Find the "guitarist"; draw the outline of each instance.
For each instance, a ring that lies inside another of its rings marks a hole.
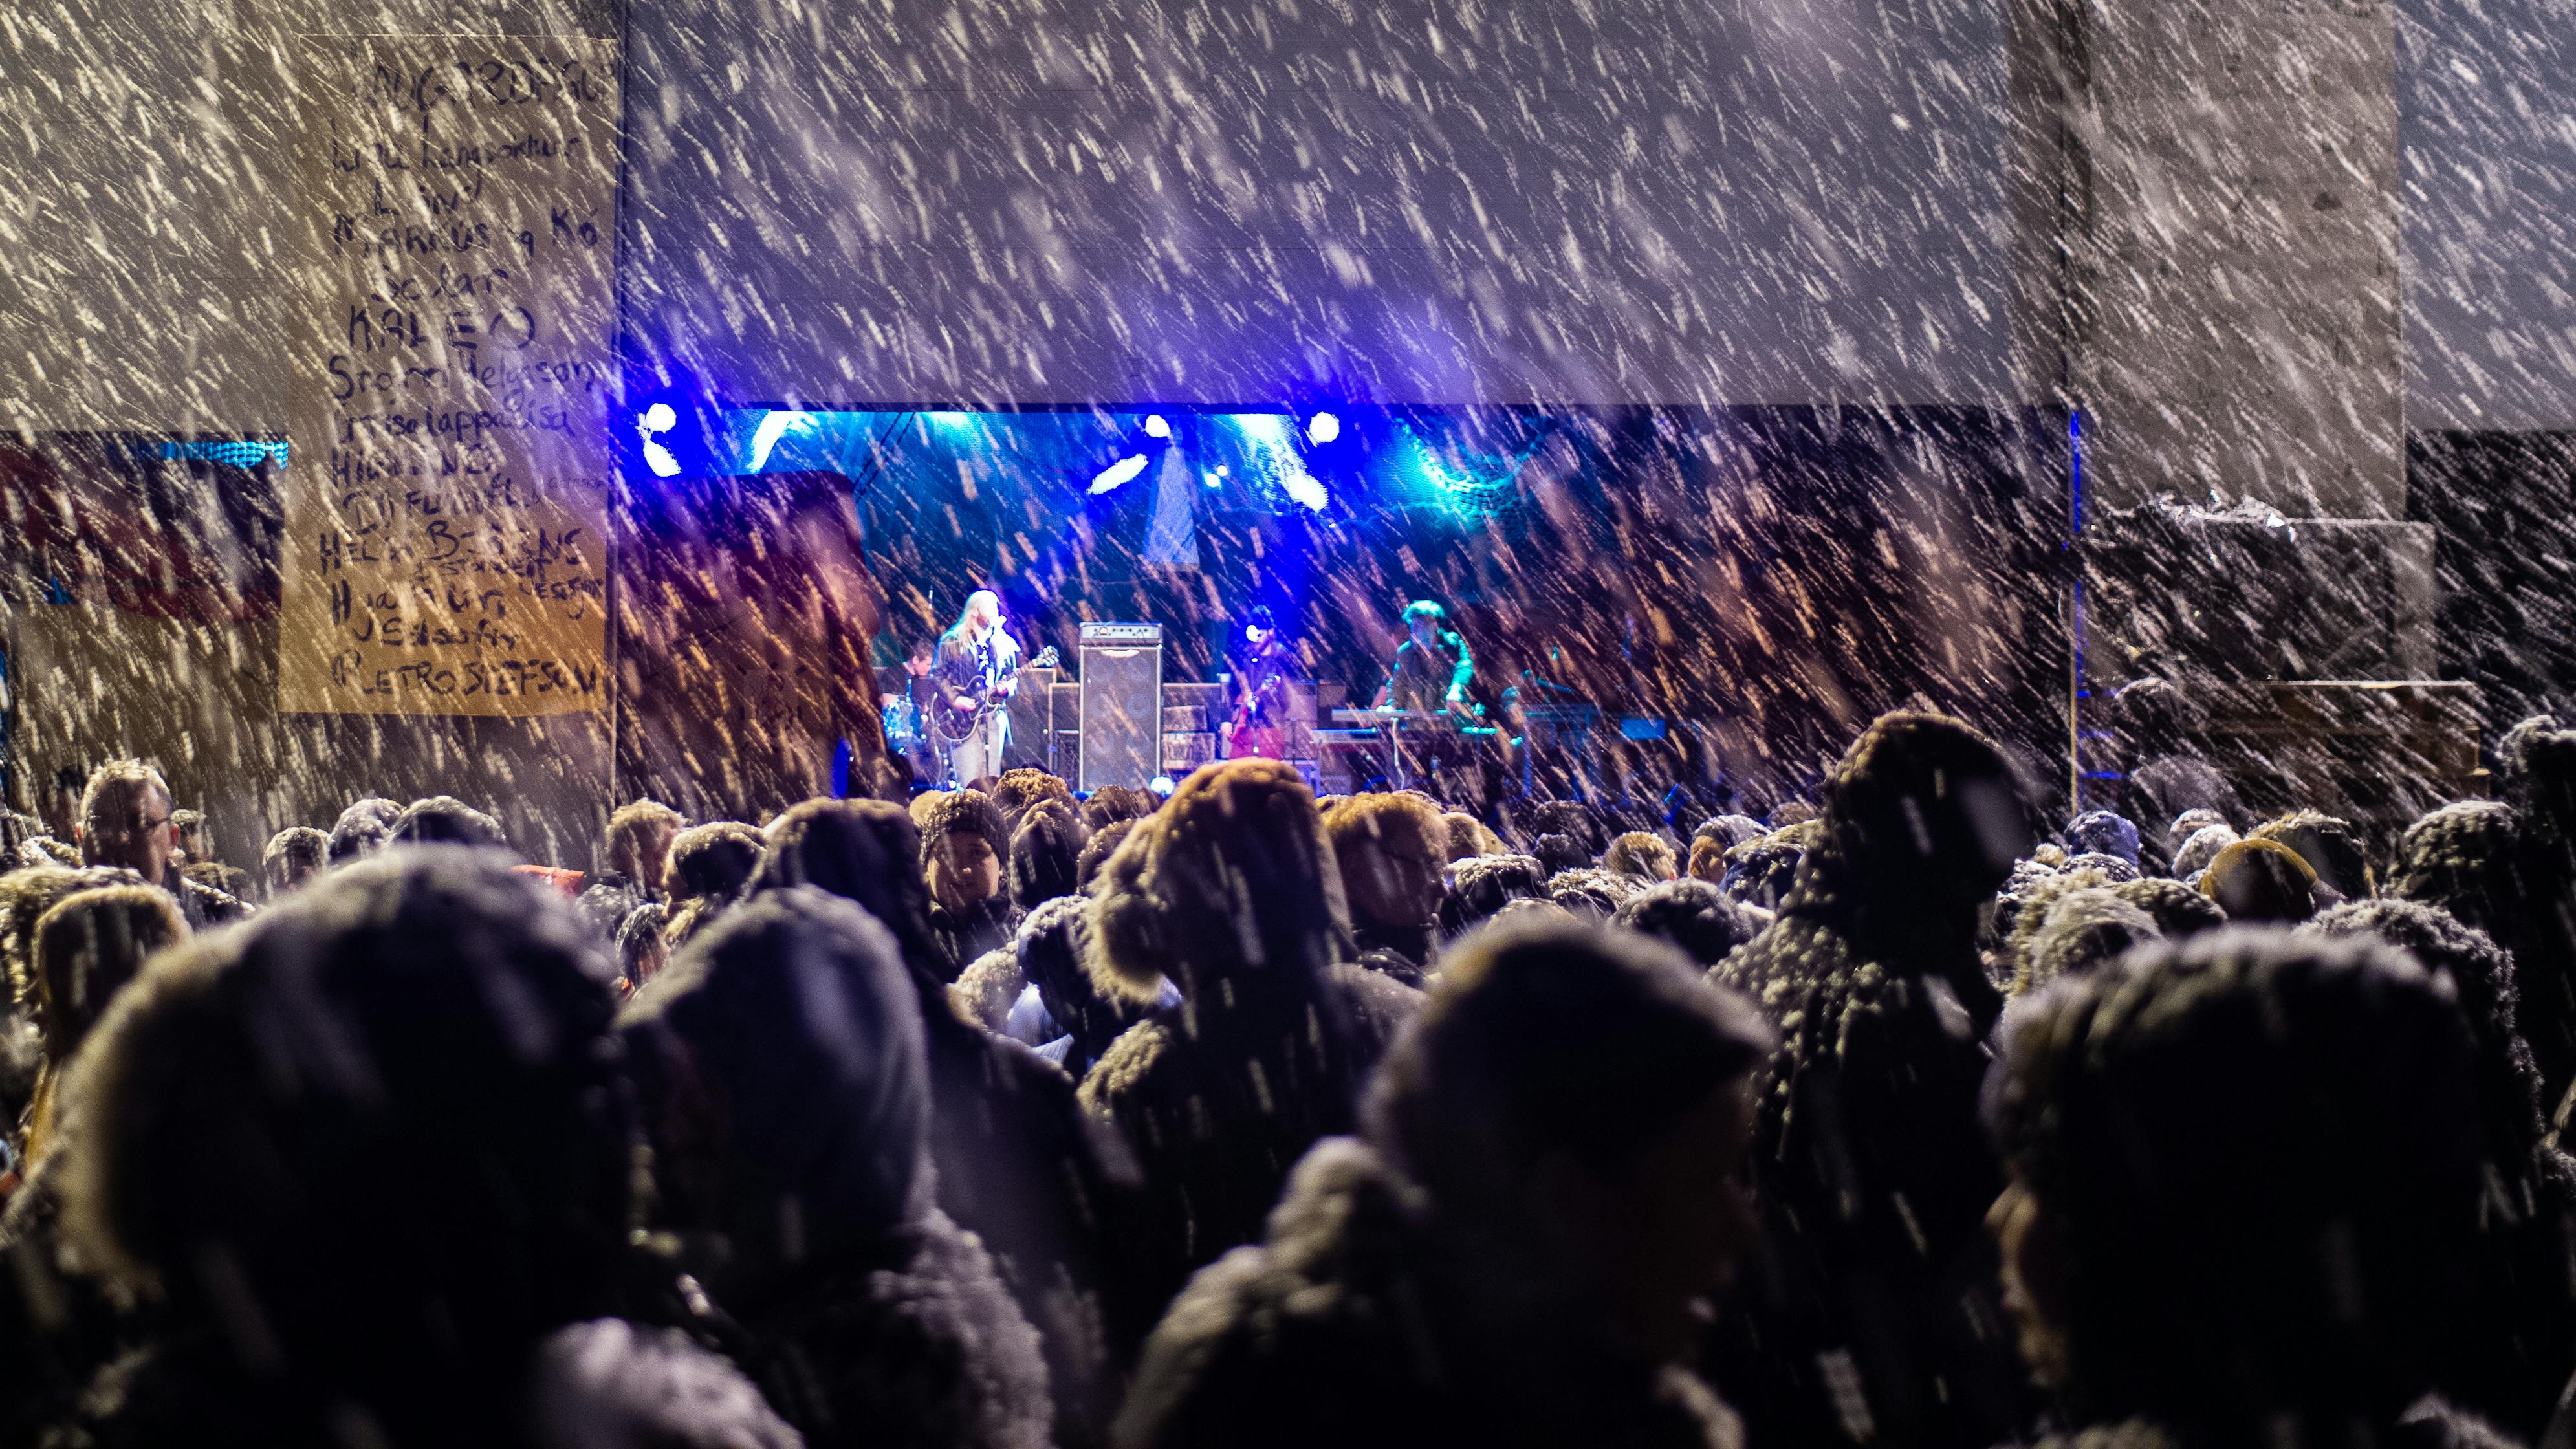
[[[1018,689],[1019,645],[1004,629],[1001,601],[992,590],[979,590],[969,596],[955,624],[938,641],[935,667],[941,728],[934,731],[944,747],[950,783],[959,789],[1000,772],[1008,726],[1008,711],[1000,707]]]
[[[1234,662],[1227,684],[1236,706],[1222,730],[1224,759],[1252,757],[1284,758],[1287,728],[1288,690],[1295,662],[1267,607],[1255,607],[1242,623],[1243,649]]]

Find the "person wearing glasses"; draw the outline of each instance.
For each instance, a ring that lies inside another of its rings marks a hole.
[[[130,758],[103,765],[91,774],[82,795],[76,834],[85,865],[123,867],[175,897],[192,931],[247,916],[249,908],[232,895],[183,877],[178,864],[179,832],[172,794],[157,768]]]

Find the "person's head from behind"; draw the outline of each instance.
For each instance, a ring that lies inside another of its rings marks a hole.
[[[2242,923],[2293,923],[2308,919],[2315,911],[2316,874],[2298,853],[2276,841],[2256,838],[2232,843],[2214,857],[2201,879],[2201,891],[2223,909],[2231,921]]]
[[[1324,819],[1354,924],[1391,929],[1417,929],[1430,925],[1438,908],[1443,887],[1443,869],[1448,863],[1449,831],[1441,813],[1425,797],[1407,792],[1356,794],[1339,801]]]
[[[1041,802],[1053,801],[1072,811],[1076,806],[1069,786],[1059,777],[1034,767],[1019,767],[1003,772],[989,793],[994,803],[1002,812],[1009,830],[1016,832],[1027,812]]]
[[[728,1271],[754,1282],[803,1262],[819,1262],[910,1222],[927,1204],[926,1148],[929,1106],[920,1000],[891,934],[856,905],[811,886],[765,892],[711,926],[630,1002],[620,1017],[657,1162],[662,1225],[677,1232],[719,1236]]]
[[[959,912],[977,906],[1003,893],[1010,830],[1000,809],[981,791],[967,789],[944,795],[927,810],[921,824],[921,867],[932,898],[945,912]]]
[[[2368,864],[2368,844],[2355,823],[2313,810],[2300,810],[2264,823],[2248,833],[2248,839],[2276,841],[2297,854],[2318,879],[2344,900],[2364,899],[2376,894],[2376,882]]]
[[[1091,888],[1095,918],[1085,968],[1107,989],[1147,1002],[1158,998],[1166,975],[1208,1013],[1266,991],[1299,991],[1343,956],[1349,944],[1349,917],[1339,868],[1308,789],[1291,765],[1257,758],[1228,761],[1193,772],[1161,810],[1136,826],[1102,868]]]
[[[1153,796],[1142,790],[1126,786],[1106,785],[1096,789],[1083,805],[1082,814],[1085,825],[1097,834],[1121,822],[1142,819],[1152,814],[1158,805]]]
[[[671,909],[662,902],[648,901],[635,906],[620,923],[616,935],[621,993],[630,994],[652,980],[667,964],[671,948],[665,936]]]
[[[394,1441],[453,1434],[500,1411],[536,1338],[553,1327],[606,1313],[625,1236],[632,1147],[609,1029],[611,968],[572,906],[488,853],[422,846],[346,867],[240,927],[161,954],[117,997],[76,1063],[65,1221],[87,1258],[140,1292],[165,1294],[183,1321],[231,1327],[252,1376],[291,1371],[300,1392],[382,1421]]]
[[[1820,816],[1823,844],[1836,861],[1855,870],[1851,887],[1877,895],[1920,900],[1926,907],[1966,916],[2007,878],[2014,862],[2028,853],[2034,843],[2018,783],[2000,750],[1960,720],[1929,713],[1900,711],[1881,716],[1852,745],[1826,783]]]
[[[321,872],[329,862],[331,837],[316,828],[300,826],[282,830],[272,837],[263,851],[262,868],[268,895],[273,900],[282,897],[303,885]]]
[[[756,869],[766,843],[758,830],[739,821],[714,821],[681,831],[670,849],[667,883],[670,894],[679,900],[708,899],[729,900],[739,893]]]
[[[1615,838],[1603,854],[1603,869],[1650,883],[1672,880],[1676,875],[1674,853],[1670,845],[1659,836],[1646,831],[1629,831]]]
[[[2064,979],[2010,1011],[1986,1092],[1988,1121],[2010,1177],[1988,1220],[2002,1248],[2005,1297],[2034,1370],[2065,1394],[2079,1424],[2145,1417],[2167,1425],[2185,1442],[2298,1441],[2317,1428],[2388,1419],[2426,1390],[2426,1348],[2463,1306],[2452,1301],[2480,1217],[2479,1147],[2469,1034],[2447,983],[2385,945],[2240,928],[2146,947],[2114,967]]]
[[[1705,881],[1676,879],[1657,883],[1621,904],[1611,917],[1614,925],[1672,944],[1703,968],[1714,966],[1758,935],[1767,918],[1748,910]]]
[[[1707,1300],[1723,1292],[1758,1228],[1743,1168],[1752,1122],[1751,1072],[1769,1050],[1768,1032],[1745,1003],[1701,982],[1698,969],[1662,941],[1558,920],[1527,919],[1491,927],[1454,946],[1423,1007],[1382,1063],[1365,1110],[1366,1137],[1429,1195],[1435,1220],[1493,1245],[1554,1299],[1586,1314],[1633,1351],[1672,1361],[1690,1353]]]
[[[67,1063],[86,1040],[113,995],[134,978],[150,956],[187,938],[189,931],[169,893],[139,885],[102,886],[74,893],[49,908],[35,925],[33,963],[45,1055],[50,1063]]]
[[[446,844],[482,847],[507,847],[500,823],[491,815],[443,794],[415,801],[401,812],[392,825],[389,844]]]
[[[1410,640],[1421,648],[1428,649],[1436,646],[1445,627],[1446,615],[1442,606],[1434,601],[1425,599],[1415,601],[1407,605],[1402,615]]]
[[[769,826],[766,850],[746,889],[746,899],[797,885],[811,885],[855,902],[889,929],[918,978],[944,983],[955,978],[958,966],[928,927],[929,894],[922,863],[921,835],[910,812],[889,802],[816,799],[795,805]]]
[[[1545,900],[1549,875],[1537,860],[1528,856],[1496,854],[1467,857],[1452,862],[1447,872],[1445,888],[1438,907],[1437,922],[1443,937],[1457,937],[1485,923],[1513,900]]]
[[[1034,804],[1021,816],[1012,834],[1008,865],[1008,888],[1014,906],[1025,912],[1045,901],[1075,894],[1081,889],[1079,863],[1089,838],[1065,801],[1046,800]]]
[[[394,823],[401,817],[403,807],[398,802],[380,797],[371,797],[354,802],[341,813],[330,832],[329,863],[336,865],[375,854],[391,841]]]
[[[647,892],[658,896],[667,890],[669,858],[675,839],[688,823],[676,810],[653,800],[642,800],[623,806],[611,815],[606,832],[606,868],[637,883]]]
[[[172,861],[178,846],[172,797],[159,772],[146,763],[128,759],[101,765],[89,778],[79,806],[78,840],[85,864],[117,866],[135,871],[148,883],[176,890]]]

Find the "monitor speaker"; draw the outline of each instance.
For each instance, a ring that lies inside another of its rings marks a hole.
[[[1052,748],[1055,725],[1053,712],[1054,686],[1059,671],[1052,668],[1032,668],[1021,671],[1018,689],[1008,704],[1009,723],[1002,764],[1004,769],[1027,767],[1053,771]]]
[[[1088,792],[1108,784],[1143,788],[1162,771],[1162,652],[1159,625],[1087,624],[1082,627],[1080,650],[1080,788]]]

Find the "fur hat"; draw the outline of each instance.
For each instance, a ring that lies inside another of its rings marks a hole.
[[[1239,759],[1199,769],[1116,849],[1093,884],[1094,920],[1085,963],[1102,992],[1149,1002],[1158,996],[1167,971],[1187,995],[1215,988],[1220,981],[1250,986],[1258,973],[1284,979],[1310,977],[1336,962],[1349,948],[1349,923],[1340,871],[1307,787],[1292,767],[1275,760]]]
[[[116,998],[76,1062],[64,1224],[89,1262],[140,1288],[156,1284],[192,1314],[221,1314],[256,1301],[267,1348],[319,1391],[358,1394],[396,1382],[406,1405],[440,1405],[463,1421],[487,1416],[540,1334],[610,1303],[626,1248],[634,1145],[610,1024],[612,965],[572,904],[487,851],[424,845],[345,866],[245,924],[161,954]],[[220,1244],[223,1271],[208,1273],[206,1253]]]
[[[1453,937],[1484,922],[1514,899],[1546,899],[1546,876],[1537,860],[1529,856],[1490,854],[1457,860],[1450,865],[1437,919],[1441,933]]]
[[[1714,966],[1758,934],[1763,923],[1755,911],[1730,900],[1714,886],[1695,879],[1675,879],[1653,885],[1622,904],[1611,918],[1614,924],[1673,944],[1703,967]]]
[[[2048,904],[2041,924],[2028,943],[2012,988],[2016,995],[2034,991],[2062,977],[2096,969],[2116,960],[2133,946],[2163,937],[2152,916],[2102,886],[2084,886],[2062,893]]]
[[[403,810],[391,826],[390,839],[392,843],[431,843],[506,848],[506,838],[497,819],[450,796],[441,795],[417,800]]]
[[[2225,926],[2228,920],[2223,907],[2181,881],[2163,877],[2142,877],[2136,880],[2119,882],[2107,887],[2116,895],[2145,911],[2155,922],[2161,934],[2168,939],[2176,939]]]
[[[1630,831],[1613,840],[1603,856],[1603,868],[1612,872],[1648,882],[1671,880],[1675,874],[1675,854],[1670,845],[1659,836],[1645,831]]]
[[[990,796],[1014,831],[1023,823],[1023,817],[1032,806],[1049,801],[1059,803],[1070,813],[1078,808],[1071,789],[1062,778],[1033,767],[1021,767],[1005,771],[996,782]]]
[[[797,885],[812,885],[856,902],[889,929],[922,984],[946,985],[961,969],[930,929],[928,886],[921,867],[920,836],[905,809],[883,801],[814,799],[792,807],[771,825],[767,849],[746,890],[748,897]]]
[[[401,817],[403,807],[396,801],[379,797],[370,797],[353,803],[340,814],[330,832],[329,861],[334,865],[375,853],[390,841],[394,823]]]
[[[672,896],[683,899],[699,897],[730,899],[740,891],[756,869],[766,843],[758,830],[739,821],[714,821],[681,831],[672,843],[669,860],[669,883]]]
[[[2191,834],[2175,853],[2173,864],[2175,879],[2195,883],[2225,849],[2239,842],[2240,837],[2232,827],[2219,823],[2202,827]]]
[[[1324,817],[1323,824],[1339,864],[1344,894],[1354,921],[1383,927],[1414,928],[1431,923],[1438,909],[1443,867],[1450,861],[1450,829],[1439,811],[1424,796],[1411,792],[1387,792],[1346,796]]]

